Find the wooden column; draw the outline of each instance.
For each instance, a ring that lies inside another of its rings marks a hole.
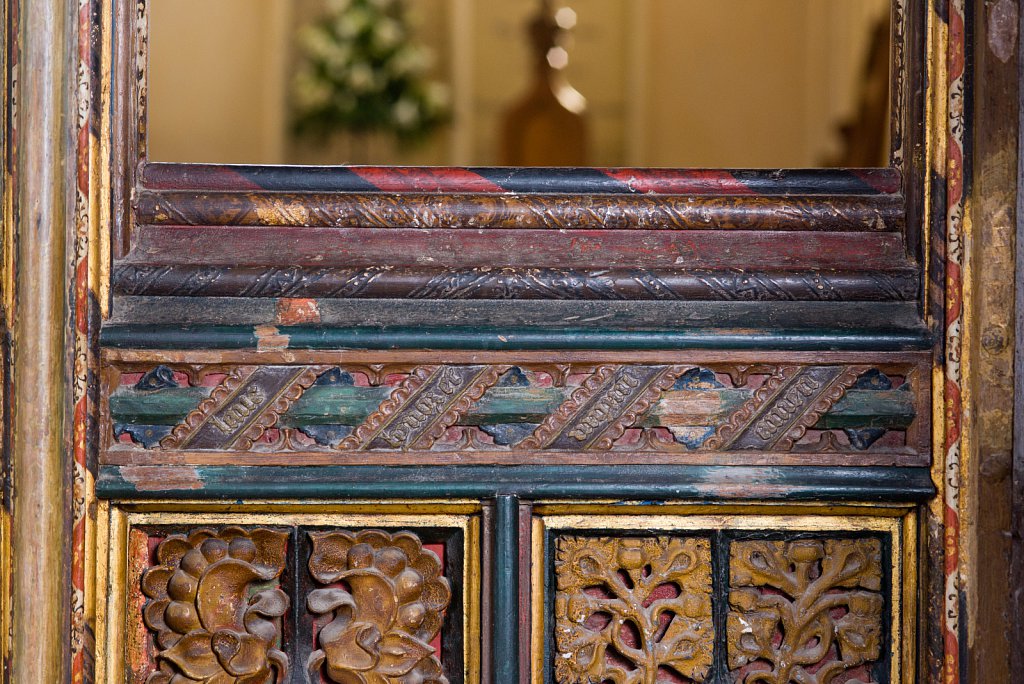
[[[67,0],[28,0],[20,3],[18,86],[18,121],[17,194],[15,299],[13,317],[13,369],[11,437],[13,500],[13,681],[28,684],[53,684],[66,681],[68,674],[69,635],[70,499],[68,488],[69,439],[66,391],[69,381],[67,357],[68,297],[67,231],[74,164],[69,154],[71,147],[70,127],[74,121],[74,88],[72,3]]]
[[[1010,578],[1011,593],[1010,598],[1011,629],[1010,640],[1010,666],[1014,679],[1010,684],[1021,684],[1024,680],[1024,249],[1017,248],[1016,252],[1015,315],[1015,350],[1014,373],[1015,377],[1012,483],[1012,541]],[[1024,108],[1021,104],[1021,95],[1024,91],[1024,60],[1018,59],[1018,148],[1017,153],[1016,244],[1024,247],[1024,157],[1021,153],[1020,131],[1024,131]],[[1019,23],[1018,40],[1024,29],[1024,12]]]
[[[1010,611],[1007,599],[1014,588],[1010,580],[1012,508],[1011,485],[1014,372],[1014,251],[1017,216],[1016,211],[1019,92],[1018,79],[1018,45],[1019,5],[1017,0],[989,0],[976,4],[974,139],[971,217],[974,223],[972,309],[968,312],[972,375],[971,439],[965,458],[968,468],[965,479],[966,514],[962,520],[965,577],[968,590],[969,682],[1021,682],[1022,672],[1011,673]]]

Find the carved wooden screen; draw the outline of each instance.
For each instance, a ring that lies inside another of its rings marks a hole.
[[[476,682],[918,682],[919,505],[932,497],[931,412],[933,349],[924,284],[931,205],[926,201],[925,38],[933,18],[922,1],[893,1],[892,165],[884,169],[785,171],[224,166],[150,163],[145,152],[147,4],[122,0],[97,20],[109,39],[112,91],[109,276],[100,341],[97,494],[100,500],[98,574],[111,588],[99,605],[97,680],[179,684],[187,682],[472,683]]]

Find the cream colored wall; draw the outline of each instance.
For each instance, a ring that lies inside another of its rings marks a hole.
[[[567,72],[570,82],[588,98],[592,164],[711,167],[813,167],[837,151],[836,125],[855,110],[856,86],[873,20],[887,12],[887,0],[557,0],[575,8],[579,16]],[[500,146],[497,137],[503,112],[526,90],[531,71],[524,29],[538,0],[409,0],[413,21],[422,28],[420,40],[435,49],[438,75],[454,80],[455,123],[422,149],[404,153],[383,139],[370,143],[369,159],[356,158],[343,138],[330,145],[296,143],[288,137],[286,94],[294,53],[291,39],[296,23],[313,14],[321,0],[152,0],[150,129],[151,159],[174,161],[305,163],[496,164]]]
[[[644,157],[651,166],[710,166],[790,167],[813,166],[835,149],[835,125],[853,110],[856,100],[855,88],[873,20],[887,10],[886,0],[835,1],[831,0],[720,0],[711,3],[674,0],[647,0],[650,5],[648,56],[651,74],[646,95],[647,135],[643,141]]]
[[[221,162],[256,161],[272,163],[283,161],[286,138],[285,115],[286,51],[280,47],[286,40],[291,0],[150,0],[149,151],[152,160]]]

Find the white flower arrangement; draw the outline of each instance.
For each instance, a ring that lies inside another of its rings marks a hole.
[[[448,89],[444,84],[427,78],[434,57],[427,48],[412,43],[403,0],[327,0],[325,13],[316,22],[301,29],[298,36],[303,62],[293,81],[295,99],[294,124],[296,134],[324,138],[340,130],[355,133],[392,132],[403,142],[414,142],[427,136],[448,119],[450,104]]]

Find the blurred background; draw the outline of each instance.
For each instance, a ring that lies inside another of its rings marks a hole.
[[[890,0],[154,0],[150,4],[148,156],[151,161],[280,164],[310,164],[725,167],[887,166],[889,104]]]

